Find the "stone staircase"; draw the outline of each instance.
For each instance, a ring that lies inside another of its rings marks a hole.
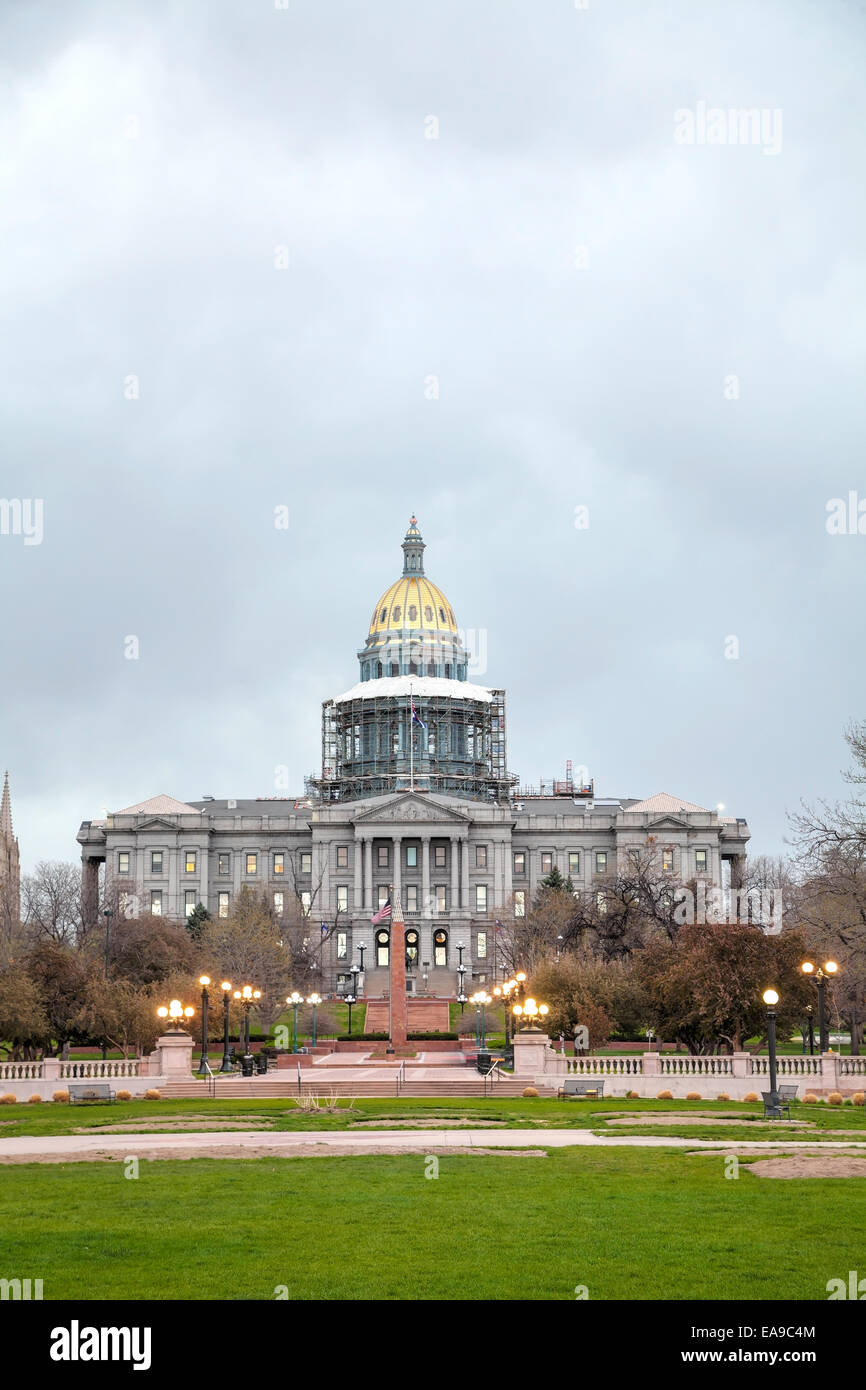
[[[380,1098],[397,1097],[396,1075],[361,1081],[349,1081],[322,1074],[312,1080],[303,1072],[300,1093],[296,1078],[280,1077],[227,1078],[216,1083],[216,1097],[223,1099],[286,1099],[304,1095]],[[457,1067],[453,1078],[434,1080],[412,1080],[409,1070],[399,1093],[400,1097],[450,1099],[485,1096],[484,1078],[469,1068]],[[204,1103],[211,1097],[206,1082],[191,1081],[164,1083],[160,1095],[165,1099],[195,1099]],[[504,1077],[495,1082],[491,1099],[520,1096],[527,1083],[524,1079]],[[539,1088],[539,1095],[555,1095],[553,1088]]]

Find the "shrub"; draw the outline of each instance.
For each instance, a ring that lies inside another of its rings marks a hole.
[[[851,1100],[852,1105],[858,1106],[862,1106],[866,1105],[866,1092],[859,1091],[853,1094]]]
[[[818,1103],[818,1098],[816,1094],[812,1092],[807,1092],[804,1097],[804,1103],[809,1104],[814,1104]]]
[[[128,1101],[132,1099],[131,1091],[125,1090],[118,1090],[116,1093],[116,1099],[119,1101]]]
[[[17,1103],[17,1096],[11,1093],[4,1093],[0,1098],[0,1104],[13,1104]]]
[[[827,1103],[830,1105],[841,1105],[843,1101],[842,1095],[837,1091],[832,1091],[827,1098]]]
[[[522,1091],[522,1096],[525,1098],[537,1098],[539,1093],[535,1087],[529,1086]]]
[[[53,1093],[53,1101],[57,1103],[69,1103],[69,1094],[68,1090],[58,1090]]]
[[[687,1094],[686,1099],[692,1101],[697,1100],[701,1100],[701,1094],[693,1091],[691,1091]]]
[[[758,1093],[751,1091],[746,1093],[742,1100],[745,1102],[757,1102],[759,1099]]]
[[[672,1100],[673,1098],[672,1092],[669,1090],[663,1090],[658,1093],[656,1098],[662,1100]]]
[[[627,1092],[626,1099],[638,1099],[640,1098],[637,1092],[631,1090]]]
[[[159,1100],[161,1097],[161,1092],[157,1089],[147,1089],[144,1098],[147,1100]]]
[[[726,1102],[731,1100],[729,1093],[721,1093],[717,1096],[717,1100]]]
[[[458,1040],[459,1034],[455,1032],[450,1032],[428,1031],[426,1032],[413,1032],[407,1033],[407,1041],[434,1040]]]
[[[42,1103],[42,1095],[34,1093],[28,1097],[28,1103],[31,1104]]]

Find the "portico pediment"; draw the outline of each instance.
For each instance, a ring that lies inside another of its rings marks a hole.
[[[464,812],[452,809],[407,793],[395,797],[384,804],[360,812],[353,818],[357,827],[370,826],[383,822],[389,825],[406,822],[421,825],[439,824],[465,827],[471,818]]]
[[[174,833],[178,831],[178,826],[176,820],[170,820],[161,816],[154,816],[138,821],[133,828],[137,831],[157,829],[166,829]]]
[[[652,832],[673,830],[688,831],[690,827],[688,822],[681,818],[671,815],[664,815],[648,820],[647,825],[647,831]]]

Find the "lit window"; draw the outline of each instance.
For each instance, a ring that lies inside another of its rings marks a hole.
[[[344,931],[336,932],[336,954],[338,960],[345,960],[348,956],[348,934]]]
[[[348,902],[348,885],[337,885],[336,905],[338,912],[348,912],[349,903]]]
[[[707,872],[708,862],[708,852],[705,850],[696,850],[696,871],[699,873],[703,873]]]
[[[390,935],[387,930],[382,929],[377,931],[375,939],[376,947],[376,960],[378,968],[388,967],[389,963],[389,949]]]
[[[598,874],[606,873],[607,869],[607,852],[598,851],[595,855],[595,872]]]
[[[196,864],[197,856],[195,851],[187,851],[185,855],[185,873],[196,873]]]
[[[524,851],[516,851],[513,856],[513,873],[516,875],[524,875],[526,872],[526,856]]]
[[[389,893],[388,885],[384,884],[379,884],[377,887],[377,905],[380,910],[383,907],[387,901]]]
[[[413,868],[417,867],[418,860],[417,856],[418,854],[417,847],[413,845],[406,846],[406,864],[408,868]]]
[[[311,861],[312,857],[311,852],[301,852],[300,857],[300,872],[303,874],[311,874]]]
[[[221,876],[227,876],[230,872],[230,855],[227,853],[218,853],[218,874]]]
[[[151,890],[151,914],[155,916],[162,916],[162,890]]]
[[[674,866],[674,853],[672,849],[665,849],[662,853],[662,871],[668,873],[673,872]]]
[[[127,851],[118,852],[118,874],[129,874],[130,870],[130,853]]]
[[[477,845],[475,854],[476,862],[476,868],[487,868],[487,846],[483,845]]]
[[[246,873],[249,875],[255,875],[257,872],[257,853],[246,853]]]
[[[187,890],[185,893],[185,914],[188,919],[191,916],[196,906],[196,895],[194,890]]]
[[[348,857],[349,853],[348,846],[344,845],[338,845],[336,851],[336,865],[337,869],[348,869]]]
[[[552,852],[541,852],[541,871],[543,876],[547,876],[551,873],[553,865],[553,856]]]
[[[434,932],[433,940],[434,942],[434,965],[439,966],[447,966],[447,933],[441,929]]]
[[[273,871],[274,875],[280,875],[284,874],[284,858],[285,860],[284,852],[275,852],[273,856]]]
[[[514,894],[514,918],[525,917],[525,905],[526,895],[525,890],[517,890]]]
[[[218,916],[221,920],[227,918],[229,914],[229,905],[230,895],[226,890],[218,893]]]
[[[312,897],[311,893],[307,891],[303,891],[300,896],[302,909],[304,916],[309,916],[312,903]]]
[[[477,884],[475,889],[476,905],[476,912],[487,912],[487,884]]]
[[[163,851],[153,851],[151,854],[151,873],[161,875],[163,871]]]
[[[568,856],[569,875],[579,874],[580,870],[580,852],[570,851]]]
[[[478,932],[476,939],[476,959],[486,959],[487,955],[487,932]]]
[[[274,892],[274,911],[276,915],[281,916],[284,910],[284,895],[281,891]]]
[[[437,885],[435,889],[436,899],[436,909],[438,913],[445,913],[447,910],[447,885]]]

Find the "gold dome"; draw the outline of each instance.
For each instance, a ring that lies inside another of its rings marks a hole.
[[[429,632],[446,631],[457,635],[457,624],[450,604],[440,589],[424,576],[403,575],[389,587],[381,597],[374,610],[369,627],[368,640],[379,640],[391,633],[408,631]]]

